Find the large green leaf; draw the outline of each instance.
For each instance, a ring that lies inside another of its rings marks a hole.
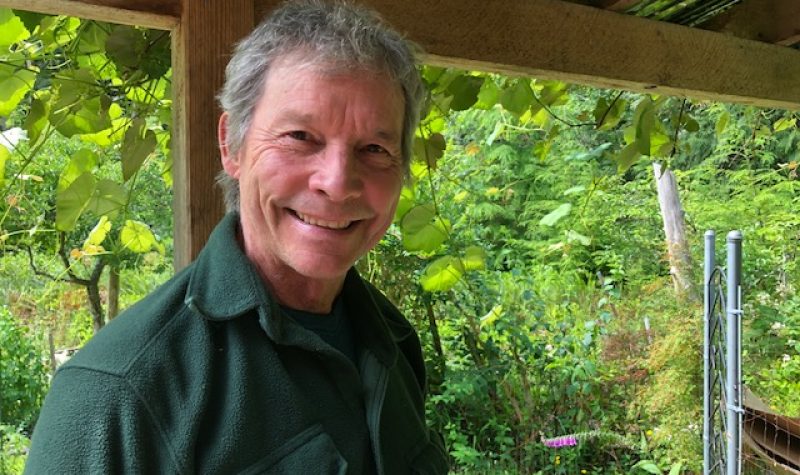
[[[437,164],[438,159],[442,157],[446,148],[446,142],[443,135],[438,133],[434,133],[427,138],[416,136],[413,145],[413,152],[416,159],[428,165],[431,169],[435,169]]]
[[[144,119],[136,119],[133,124],[125,134],[121,151],[123,180],[127,181],[138,171],[146,159],[156,148],[156,140],[155,133],[151,130],[147,129]]]
[[[447,232],[446,223],[440,218],[435,215],[434,208],[432,204],[425,204],[416,206],[407,212],[401,221],[402,238],[404,247],[409,251],[422,252],[432,252],[439,248],[445,241],[447,237]]]
[[[481,89],[478,95],[478,99],[473,108],[487,110],[492,108],[499,100],[501,91],[494,81],[489,78],[483,82]]]
[[[85,172],[79,176],[65,189],[57,193],[56,198],[56,229],[63,231],[69,231],[73,229],[77,221],[85,209],[88,202],[94,193],[96,185],[96,181],[93,175],[89,172]]]
[[[655,109],[652,100],[648,97],[644,97],[637,105],[634,118],[635,136],[635,141],[638,152],[643,155],[651,155],[651,135],[654,130],[655,122]]]
[[[70,158],[70,162],[61,173],[57,187],[57,191],[62,191],[69,187],[77,178],[85,173],[92,171],[97,164],[98,160],[98,156],[92,151],[88,149],[80,149],[73,154]]]
[[[597,103],[593,113],[595,121],[596,121],[598,130],[610,130],[617,126],[622,118],[627,106],[627,102],[623,99],[619,98],[610,105],[605,98],[601,97]]]
[[[460,111],[468,109],[475,104],[484,81],[484,78],[470,75],[461,75],[453,80],[448,87],[448,91],[453,97],[449,107],[455,111]]]
[[[420,279],[420,283],[425,291],[431,292],[442,291],[446,291],[452,288],[463,276],[464,270],[460,259],[452,256],[445,256],[436,260],[427,266]]]
[[[146,224],[139,221],[131,220],[126,221],[120,233],[120,241],[123,247],[128,249],[136,253],[142,253],[150,251],[157,243],[154,235],[150,228]]]
[[[512,86],[503,91],[500,98],[501,105],[507,110],[518,115],[523,114],[526,110],[530,108],[531,104],[534,100],[534,95],[531,89],[529,80],[525,79],[516,79]]]
[[[617,172],[621,174],[626,172],[636,161],[640,156],[635,143],[628,143],[613,160],[617,163]]]
[[[112,125],[108,115],[108,109],[110,106],[110,102],[106,96],[86,98],[69,107],[58,109],[50,120],[56,125],[56,129],[64,136],[69,137],[76,135],[93,134],[107,129]]]
[[[100,245],[105,239],[111,228],[111,223],[107,216],[102,216],[84,241],[84,248],[91,245]]]
[[[9,46],[27,38],[30,34],[26,27],[20,19],[11,9],[5,8],[0,8],[0,51],[6,51]]]
[[[108,55],[120,70],[127,69],[136,69],[143,57],[147,47],[144,31],[133,27],[122,25],[115,25],[110,33],[105,40],[105,49]]]
[[[486,253],[483,248],[476,246],[470,246],[465,250],[465,254],[463,260],[463,266],[466,271],[479,270],[485,269],[486,263]]]
[[[112,217],[127,204],[128,196],[125,187],[109,179],[102,179],[97,182],[95,191],[91,198],[87,204],[87,209],[97,215],[108,215]]]
[[[415,199],[414,192],[412,188],[408,186],[404,186],[401,191],[396,208],[394,222],[400,223],[402,219],[409,210],[414,207]]]
[[[553,226],[560,220],[569,214],[573,206],[569,203],[563,203],[557,208],[542,218],[539,222],[540,225],[549,226]]]
[[[5,63],[0,63],[0,116],[8,116],[17,106],[25,96],[33,87],[36,76],[35,72],[26,68],[13,66]]]
[[[48,123],[49,107],[49,102],[45,99],[49,98],[49,94],[41,94],[42,97],[37,97],[32,100],[28,113],[23,125],[28,134],[31,144],[35,144],[39,139],[46,128]]]
[[[123,109],[116,103],[112,103],[108,110],[108,115],[111,120],[111,126],[105,129],[95,133],[85,134],[80,134],[80,139],[85,142],[92,142],[102,147],[106,147],[122,140],[131,123],[129,119],[123,116]]]

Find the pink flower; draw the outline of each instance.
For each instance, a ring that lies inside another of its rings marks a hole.
[[[553,448],[558,448],[576,446],[578,443],[578,439],[573,435],[568,435],[559,437],[547,439],[543,439],[543,444],[548,447]]]

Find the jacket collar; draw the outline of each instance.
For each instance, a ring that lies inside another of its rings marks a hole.
[[[238,243],[237,234],[239,223],[239,213],[228,213],[214,229],[207,243],[194,262],[189,283],[187,289],[185,303],[208,319],[214,321],[224,321],[233,319],[269,301],[262,283],[254,266],[242,251]]]
[[[305,346],[303,336],[298,325],[289,323],[266,289],[255,267],[243,252],[237,238],[239,213],[227,213],[211,234],[207,243],[193,265],[184,303],[210,321],[228,321],[257,310],[262,328],[275,343]],[[355,269],[351,268],[346,277],[342,292],[348,317],[352,319],[352,326],[356,340],[361,347],[369,350],[386,366],[393,365],[397,357],[396,341],[405,337],[387,323],[388,319],[382,313],[373,294]]]

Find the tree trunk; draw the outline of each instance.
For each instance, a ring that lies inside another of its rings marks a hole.
[[[684,214],[679,197],[676,179],[671,170],[662,168],[660,163],[654,162],[653,167],[659,203],[663,222],[671,274],[675,290],[679,298],[695,301],[699,298],[694,284],[692,260],[686,236]]]
[[[120,285],[119,278],[120,276],[119,269],[113,266],[109,266],[108,287],[108,308],[107,313],[109,321],[110,320],[116,317],[119,311],[119,297]]]

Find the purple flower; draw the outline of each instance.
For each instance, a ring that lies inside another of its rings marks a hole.
[[[578,439],[573,435],[567,435],[554,438],[547,439],[543,439],[543,444],[547,447],[552,448],[556,448],[569,447],[574,446],[578,444]]]

